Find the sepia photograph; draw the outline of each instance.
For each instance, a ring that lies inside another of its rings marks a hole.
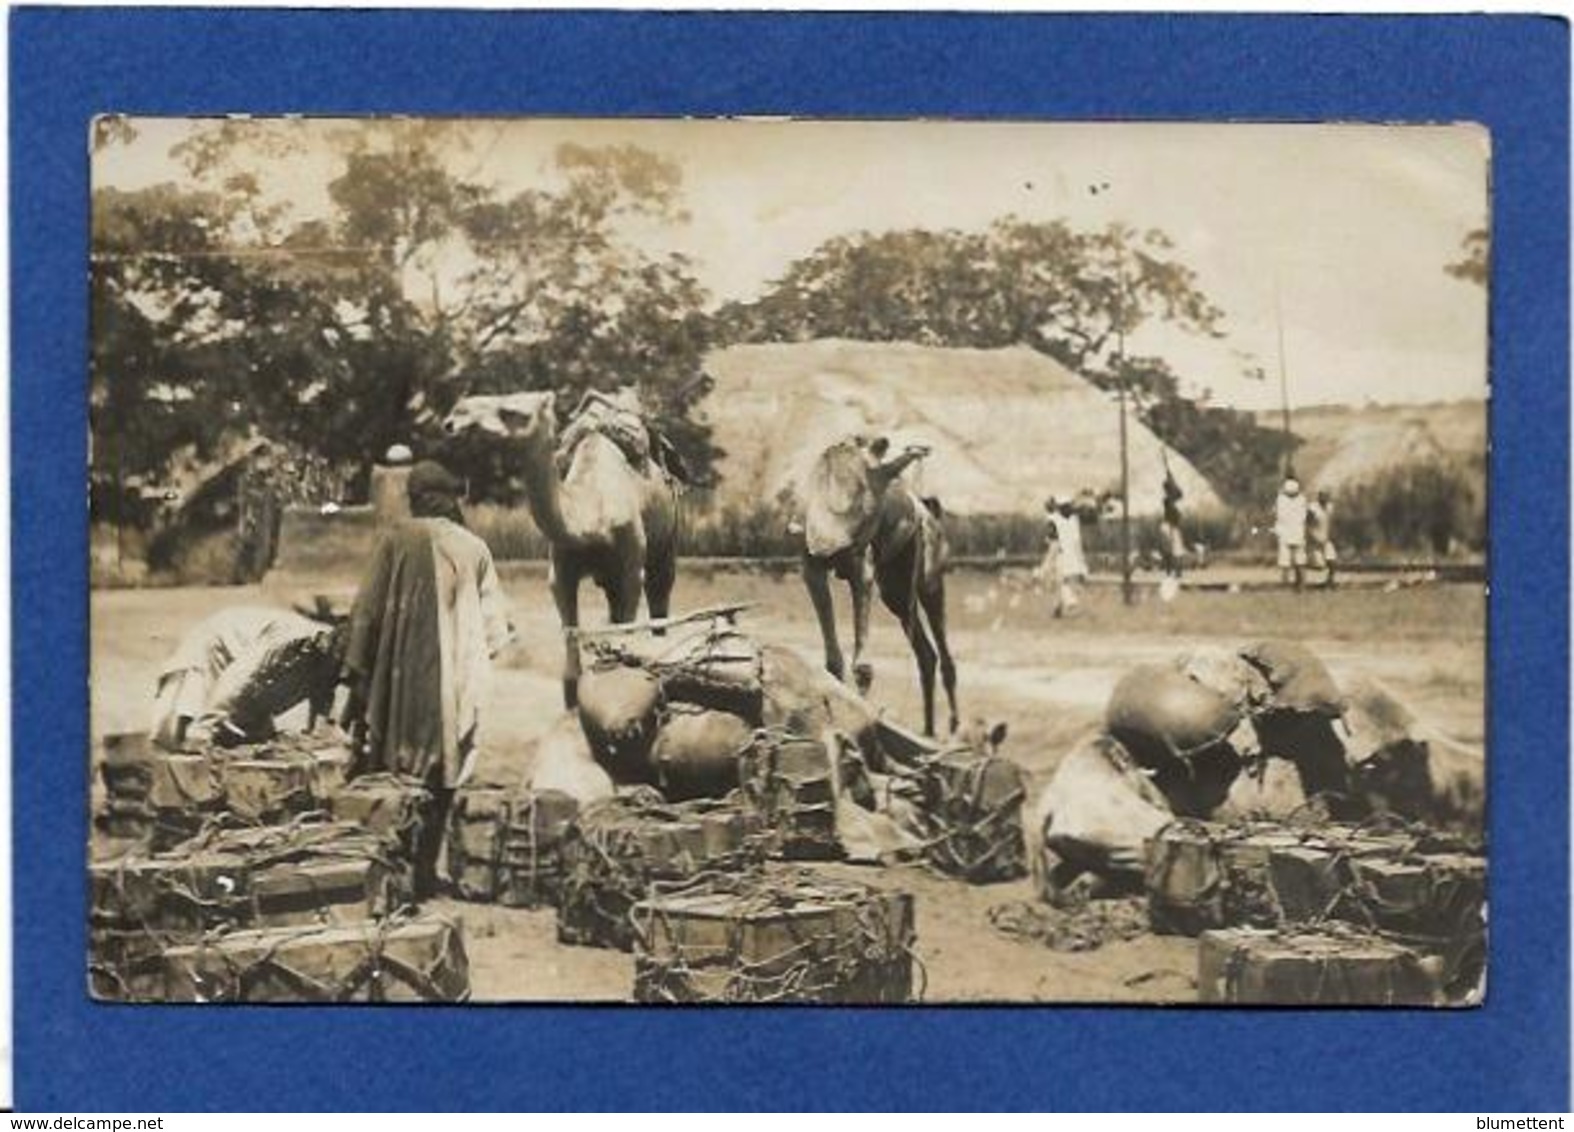
[[[1486,846],[1490,131],[1476,124],[662,118],[100,117],[90,132],[90,717],[85,992],[102,1003],[1163,1004],[1470,1008],[1489,996]]]

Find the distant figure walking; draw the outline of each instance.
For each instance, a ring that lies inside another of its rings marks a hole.
[[[1037,574],[1053,596],[1053,615],[1057,618],[1075,612],[1080,605],[1079,586],[1086,581],[1089,573],[1083,549],[1081,521],[1071,497],[1062,500],[1052,495],[1045,505],[1048,518],[1045,552]]]
[[[352,694],[344,716],[355,738],[358,772],[392,772],[422,780],[433,793],[432,812],[425,816],[415,861],[417,895],[432,892],[447,811],[455,789],[469,777],[476,752],[476,734],[493,658],[513,636],[504,599],[489,548],[463,526],[458,501],[462,485],[441,465],[425,460],[411,468],[407,484],[411,517],[390,526],[377,545],[360,584],[351,618],[345,668]]]
[[[1311,569],[1324,571],[1322,586],[1332,589],[1336,584],[1337,550],[1332,537],[1333,505],[1330,492],[1325,489],[1318,491],[1316,499],[1307,505],[1307,547],[1308,563]]]
[[[1278,564],[1282,582],[1298,591],[1303,588],[1308,522],[1308,507],[1298,482],[1293,476],[1287,476],[1276,499],[1274,532],[1278,543]]]

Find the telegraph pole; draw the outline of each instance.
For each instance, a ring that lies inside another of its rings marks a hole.
[[[1281,393],[1282,426],[1285,443],[1285,453],[1284,474],[1287,479],[1293,474],[1293,443],[1290,405],[1288,393],[1286,357],[1284,331],[1278,281],[1276,277],[1274,291],[1274,306],[1276,322],[1278,351],[1278,363]]]

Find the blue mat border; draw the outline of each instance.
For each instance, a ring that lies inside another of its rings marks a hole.
[[[838,15],[73,9],[28,8],[10,12],[11,156],[16,1094],[18,1107],[75,1111],[282,1108],[875,1108],[1567,1110],[1569,1104],[1568,795],[1568,26],[1546,17]],[[1017,1008],[681,1011],[574,1008],[200,1010],[93,1006],[84,996],[84,765],[87,671],[85,456],[87,125],[92,114],[237,112],[639,115],[771,114],[1116,119],[1480,121],[1494,144],[1492,726],[1492,972],[1487,1006],[1454,1013]]]

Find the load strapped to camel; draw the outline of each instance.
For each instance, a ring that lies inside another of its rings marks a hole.
[[[921,997],[923,988],[914,986],[915,917],[912,895],[821,877],[807,870],[770,870],[707,878],[671,891],[658,891],[635,906],[635,1000],[650,1003],[904,1003]]]
[[[98,998],[139,999],[160,996],[161,955],[171,947],[236,930],[311,924],[349,924],[391,915],[408,900],[409,878],[405,866],[389,857],[379,838],[349,823],[302,822],[280,827],[212,830],[169,853],[127,856],[90,865],[90,983]]]
[[[668,804],[653,790],[638,788],[583,808],[570,826],[561,849],[563,868],[558,905],[558,939],[564,943],[631,950],[635,939],[629,911],[660,882],[688,881],[703,873],[736,870],[763,860],[763,832],[758,818],[737,800]]]
[[[760,647],[727,620],[739,611],[733,607],[690,614],[688,620],[706,625],[673,641],[661,640],[659,649],[635,648],[629,641],[590,640],[591,661],[577,684],[581,724],[595,757],[618,784],[656,784],[670,800],[720,796],[737,787],[737,752],[761,722],[764,702],[763,661]]]
[[[332,730],[320,736],[291,736],[245,747],[168,751],[152,745],[145,733],[106,737],[100,771],[107,800],[97,823],[111,837],[144,840],[158,851],[180,843],[227,814],[255,825],[275,823],[326,808],[331,797],[344,786],[351,761],[349,746]]]
[[[168,949],[162,957],[162,1000],[174,1002],[239,1003],[450,1003],[467,1001],[470,994],[468,964],[460,924],[443,917],[425,914],[347,925],[320,925],[235,932]]]
[[[460,899],[528,908],[557,903],[565,871],[563,847],[580,806],[575,799],[559,791],[514,789],[490,785],[472,785],[457,790],[450,814],[447,844],[447,877]]]
[[[964,750],[937,754],[921,762],[917,776],[922,792],[920,811],[930,834],[924,845],[924,857],[936,870],[976,883],[1011,880],[1027,873],[1022,814],[1026,793],[1026,777],[1015,762],[996,756],[980,756]]]

